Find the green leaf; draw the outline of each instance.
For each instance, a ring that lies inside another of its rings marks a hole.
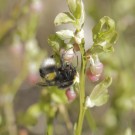
[[[83,2],[80,0],[67,0],[68,6],[70,11],[76,19],[80,19],[81,17],[83,12],[81,12],[85,10],[84,9]]]
[[[87,52],[87,54],[92,54],[90,55],[97,53],[95,54],[103,52],[104,50],[102,46],[98,45],[93,45]]]
[[[92,31],[93,33],[93,39],[94,43],[92,47],[87,51],[90,54],[98,53],[107,52],[111,52],[115,49],[113,49],[113,44],[115,44],[117,40],[118,35],[115,29],[115,24],[114,20],[106,16],[102,18],[101,18],[97,25],[96,24]]]
[[[96,85],[91,94],[90,97],[92,100],[96,98],[101,95],[105,90],[106,92],[105,88],[106,90],[110,85],[112,81],[112,78],[108,77],[107,78],[97,85]]]
[[[101,94],[103,95],[101,95],[96,99],[95,99],[93,103],[96,105],[94,106],[102,106],[103,105],[108,101],[109,97],[107,89],[103,91],[105,92]]]
[[[106,46],[102,46],[100,43],[96,45],[95,44],[92,46],[93,47],[88,50],[89,52],[89,54],[92,54],[90,55],[104,52],[113,52],[114,50],[113,46],[110,45],[112,44],[107,44]]]
[[[63,30],[56,32],[57,36],[62,40],[70,39],[74,37],[74,32],[70,30]]]
[[[65,13],[59,13],[56,17],[54,21],[54,24],[57,26],[63,24],[70,23],[74,23],[75,21],[73,16],[68,12],[63,12]]]
[[[56,35],[51,35],[48,40],[48,42],[51,46],[53,48],[54,52],[58,52],[59,51],[61,47],[65,47],[66,45],[63,40],[62,40]]]
[[[115,42],[117,38],[117,32],[115,30],[115,24],[114,20],[108,17],[109,16],[104,16],[104,17],[100,19],[100,20],[95,26],[92,31],[93,33],[93,41],[95,42],[99,42],[100,40],[104,41],[103,40],[107,42],[114,43],[115,43]]]
[[[59,89],[55,87],[51,92],[51,96],[52,100],[56,102],[57,103],[66,103],[67,99],[66,101],[65,91],[63,90],[59,90]]]
[[[76,23],[73,25],[75,26],[77,30],[81,30],[82,26],[83,27],[85,19],[85,12],[83,2],[81,0],[77,0],[77,8],[75,13],[74,14],[74,15],[76,19]]]
[[[77,5],[76,0],[67,0],[68,5],[70,12],[74,14],[76,10]]]
[[[56,17],[54,21],[54,23],[56,26],[59,25],[68,23],[72,23],[74,26],[78,31],[81,30],[82,27],[84,23],[85,18],[85,14],[84,7],[82,0],[67,0],[68,5],[70,12],[59,13]]]
[[[106,44],[111,43],[111,44],[115,44],[117,39],[117,35],[118,36],[116,31],[113,31],[111,32],[99,34],[100,36],[99,37],[95,39],[95,43],[98,44],[99,43],[106,42]]]
[[[93,37],[94,41],[98,38],[103,35],[106,35],[111,32],[115,31],[115,24],[114,20],[108,17],[109,16],[103,16],[105,17],[101,18],[97,25],[96,24],[92,31],[93,33]]]
[[[106,103],[109,97],[107,88],[109,87],[112,81],[113,80],[109,77],[107,78],[103,81],[97,85],[95,87],[90,95],[87,99],[89,98],[90,99],[85,102],[87,102],[89,101],[90,105],[87,103],[88,104],[86,105],[91,107],[96,106],[100,106]]]
[[[110,43],[115,44],[118,38],[118,34],[115,30],[112,34],[112,36],[110,40]]]
[[[82,12],[83,4],[81,0],[76,0],[76,11],[74,13],[74,17],[75,15],[76,19],[80,19],[82,14]]]

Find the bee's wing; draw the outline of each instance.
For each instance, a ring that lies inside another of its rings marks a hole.
[[[46,83],[42,82],[39,82],[35,85],[42,86],[46,87],[45,86],[47,87],[48,86]]]

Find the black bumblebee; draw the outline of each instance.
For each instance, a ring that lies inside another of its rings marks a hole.
[[[77,74],[76,69],[71,63],[64,63],[61,59],[61,63],[60,66],[57,66],[55,61],[54,59],[50,57],[51,58],[46,59],[41,66],[39,70],[40,74],[40,75],[44,81],[45,82],[40,82],[39,85],[44,86],[57,86],[57,87],[62,89],[66,88],[70,86],[74,83],[74,81],[76,74]]]

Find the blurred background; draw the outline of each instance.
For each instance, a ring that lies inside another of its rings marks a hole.
[[[40,79],[38,71],[40,65],[44,59],[52,54],[52,51],[47,42],[48,36],[59,29],[72,29],[71,25],[65,25],[61,27],[55,27],[53,22],[56,15],[60,12],[68,10],[66,0],[0,0],[0,135],[45,135],[47,130],[54,130],[54,135],[68,135],[73,133],[73,124],[76,122],[79,110],[78,105],[78,99],[71,103],[68,102],[64,91],[60,91],[55,88],[52,90],[54,91],[39,87],[36,84]],[[92,36],[91,31],[94,24],[98,22],[101,17],[108,16],[114,19],[116,23],[119,36],[117,44],[115,46],[115,52],[110,54],[101,55],[101,60],[104,65],[104,74],[109,75],[113,77],[113,82],[109,90],[110,97],[108,103],[100,107],[95,107],[88,111],[84,121],[83,131],[82,135],[131,135],[130,132],[132,130],[133,135],[135,135],[135,59],[135,12],[135,0],[84,0],[86,15],[86,20],[84,28],[85,32],[86,46],[92,45]],[[95,84],[91,83],[87,79],[88,86],[86,89],[86,93],[90,93],[91,89]]]

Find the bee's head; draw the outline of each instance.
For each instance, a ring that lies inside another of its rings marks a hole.
[[[56,71],[55,60],[53,58],[49,58],[45,60],[44,60],[39,70],[40,74],[41,77],[48,81],[54,80],[56,76]]]

